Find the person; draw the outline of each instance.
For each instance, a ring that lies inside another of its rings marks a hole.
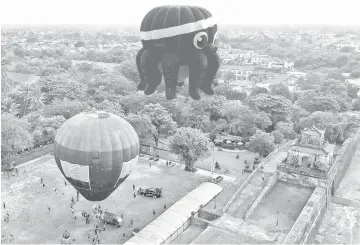
[[[264,182],[265,179],[264,172],[262,172],[262,179]]]
[[[153,215],[157,214],[156,213],[154,209],[153,210]]]
[[[134,198],[136,198],[136,196],[135,191],[133,195],[134,195]]]
[[[6,209],[6,205],[4,201],[3,204],[3,208]]]
[[[75,202],[73,197],[71,197],[71,203],[74,204]]]
[[[130,227],[134,226],[133,225],[133,220],[131,218],[130,223]]]
[[[125,239],[126,235],[127,234],[123,233],[123,239]]]
[[[43,188],[45,188],[45,184],[43,182],[42,186],[43,184]]]
[[[67,185],[67,183],[65,179],[64,183],[66,187]]]
[[[133,183],[133,189],[135,192],[135,185]]]
[[[247,164],[247,160],[246,161],[245,159],[244,164]]]
[[[165,203],[163,207],[164,207],[164,211],[167,207]]]
[[[239,154],[237,154],[236,157],[236,159],[239,159]]]
[[[9,241],[11,244],[14,239],[13,235],[11,233],[10,236]]]
[[[51,209],[51,208],[48,204],[48,211],[52,210]]]
[[[55,193],[57,193],[57,188],[54,188]]]
[[[74,217],[75,222],[77,219],[76,214]]]

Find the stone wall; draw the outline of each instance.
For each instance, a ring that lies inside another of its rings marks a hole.
[[[355,136],[349,139],[348,139],[344,142],[342,147],[339,153],[337,158],[335,159],[334,168],[336,168],[336,174],[334,182],[335,190],[339,187],[341,181],[346,173],[347,170],[355,153],[357,145],[360,139],[360,129]]]
[[[245,220],[247,220],[255,210],[258,205],[261,201],[264,196],[269,192],[276,182],[277,180],[277,174],[274,174],[269,180],[265,187],[262,190],[254,202],[249,209],[245,215]]]
[[[327,180],[314,178],[315,177],[305,176],[297,173],[289,172],[278,171],[278,178],[279,180],[293,184],[310,187],[315,187],[319,186],[322,187],[327,188],[328,184],[327,185]]]
[[[297,142],[297,140],[295,139],[290,141],[289,141],[279,146],[275,149],[266,157],[260,162],[258,166],[244,181],[238,189],[227,202],[223,209],[223,213],[225,213],[227,210],[239,195],[241,192],[247,185],[252,179],[259,170],[261,166],[266,165],[273,157],[276,153],[285,148]]]
[[[198,217],[202,219],[204,219],[210,221],[214,220],[220,217],[220,215],[214,212],[208,211],[209,210],[204,210],[201,206],[198,212]]]
[[[310,234],[312,234],[319,224],[316,223],[320,222],[322,215],[321,213],[326,209],[326,189],[322,187],[317,187],[311,196],[297,219],[286,237],[283,242],[285,244],[297,244],[308,239]]]

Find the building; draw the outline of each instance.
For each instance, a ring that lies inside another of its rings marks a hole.
[[[250,57],[250,63],[253,64],[261,65],[263,64],[267,64],[269,60],[269,56],[267,55],[261,55],[257,54],[259,55],[254,55]]]
[[[299,71],[299,70],[292,68],[291,70],[286,72],[286,74],[297,77],[298,78],[304,78],[307,74],[307,73]]]
[[[308,170],[325,172],[330,166],[333,161],[333,152],[335,145],[327,143],[324,139],[324,135],[325,131],[317,129],[316,127],[309,128],[311,129],[306,129],[302,132],[300,140],[295,144],[290,147],[286,161],[287,164],[293,166],[298,169],[304,169]]]
[[[224,75],[224,73],[230,71],[230,72],[234,72],[235,76],[235,81],[251,81],[251,77],[250,77],[254,72],[255,68],[252,66],[247,66],[229,65],[222,65],[220,68]]]

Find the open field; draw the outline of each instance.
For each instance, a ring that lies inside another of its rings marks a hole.
[[[7,74],[10,79],[16,84],[23,84],[21,85],[30,84],[28,85],[35,83],[39,81],[40,77],[32,74],[24,74],[22,73],[10,72],[8,70]]]
[[[295,222],[311,195],[314,189],[312,188],[304,187],[287,183],[281,181],[277,181],[273,187],[265,197],[261,201],[258,206],[250,217],[249,222],[260,226],[268,230],[279,229],[285,231],[289,231]],[[277,223],[277,218],[278,220],[278,226]]]
[[[12,177],[8,179],[3,173],[1,189],[2,201],[6,203],[6,209],[2,209],[2,220],[7,210],[10,215],[10,222],[7,224],[2,221],[2,233],[7,237],[3,243],[9,243],[8,238],[10,234],[14,235],[14,243],[20,244],[27,243],[37,244],[44,243],[58,243],[65,229],[69,230],[78,243],[88,243],[87,233],[96,221],[92,220],[90,224],[85,224],[85,219],[81,216],[82,210],[91,213],[94,202],[89,202],[80,196],[80,200],[73,206],[77,219],[75,221],[70,209],[70,202],[72,195],[76,200],[76,191],[69,183],[65,186],[64,179],[52,158],[44,158],[44,161],[37,161],[19,169],[19,177]],[[109,227],[99,235],[101,243],[122,243],[129,239],[132,228],[129,227],[130,219],[134,220],[134,227],[143,228],[162,213],[164,203],[169,207],[208,178],[195,173],[189,173],[178,168],[170,168],[154,164],[150,167],[147,161],[141,159],[139,163],[133,167],[133,172],[123,184],[107,199],[99,203],[104,208],[111,212],[124,215],[124,226],[120,228]],[[141,196],[133,197],[133,184],[137,187],[163,187],[163,197],[159,199],[146,198]],[[124,240],[119,239],[124,231],[128,237]],[[44,179],[45,189],[40,183],[40,178]],[[152,209],[156,209],[156,216],[152,214]],[[52,208],[49,212],[47,208],[48,204]],[[53,190],[57,187],[57,193]]]
[[[98,62],[78,60],[72,60],[73,65],[76,65],[82,63],[92,63],[97,65],[102,68],[107,70],[108,72],[112,72],[114,68],[115,67],[121,65],[118,63],[110,63]]]
[[[220,170],[216,170],[213,172],[220,173],[225,173],[226,168],[230,171],[229,175],[234,176],[240,176],[244,168],[244,161],[247,160],[251,164],[253,163],[254,159],[258,154],[245,150],[239,153],[239,160],[235,158],[238,153],[232,152],[220,151],[214,150],[214,159],[212,155],[210,155],[203,159],[197,161],[194,166],[205,170],[211,171],[211,167],[213,162],[218,161],[221,168]],[[157,149],[155,152],[162,158],[171,161],[180,162],[177,156],[168,152],[169,151],[161,150]]]

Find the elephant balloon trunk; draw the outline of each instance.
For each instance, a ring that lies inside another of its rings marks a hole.
[[[166,98],[169,100],[173,100],[176,96],[176,89],[178,80],[180,65],[180,61],[178,57],[175,53],[170,52],[166,53],[165,53],[162,59],[162,66],[165,83],[166,91],[165,90]]]

